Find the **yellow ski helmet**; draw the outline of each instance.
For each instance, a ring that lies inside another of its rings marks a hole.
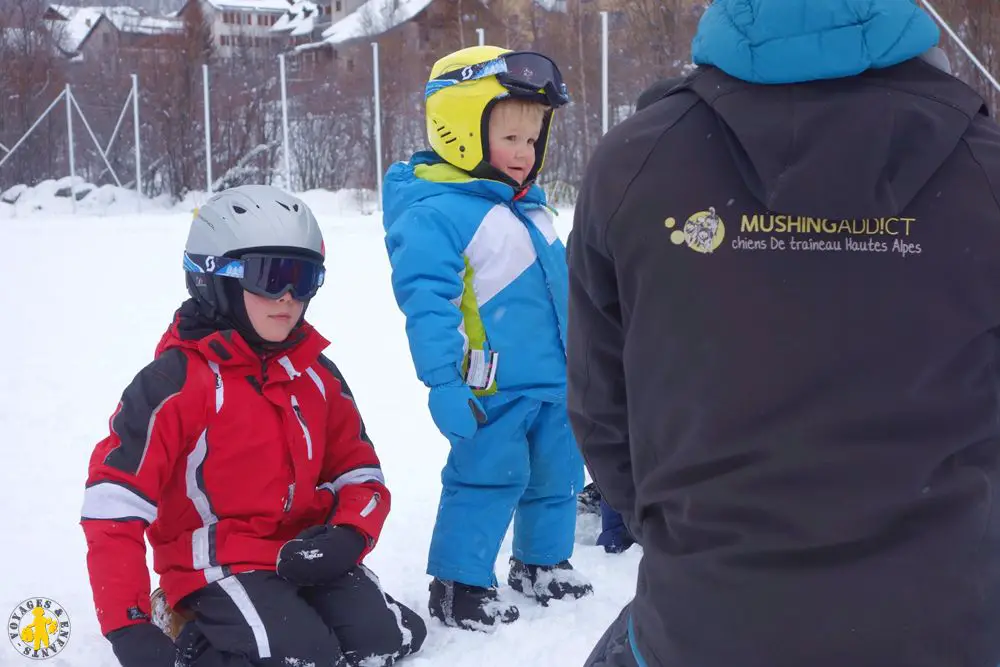
[[[515,98],[537,102],[554,109],[568,103],[569,98],[559,69],[551,59],[535,52],[517,52],[493,46],[477,46],[459,50],[438,60],[432,68],[425,92],[427,134],[432,149],[447,162],[477,177],[503,181],[519,187],[516,183],[489,163],[489,116],[495,104],[501,100]],[[552,111],[546,113],[537,143],[535,166],[525,181],[525,185],[532,183],[543,165],[551,123]]]

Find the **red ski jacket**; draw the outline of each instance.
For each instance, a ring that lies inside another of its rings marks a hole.
[[[280,546],[307,527],[327,523],[352,526],[369,538],[365,556],[374,546],[390,508],[390,499],[376,454],[347,385],[335,365],[320,354],[329,343],[305,323],[295,332],[296,344],[263,359],[234,331],[197,330],[182,306],[157,348],[155,360],[143,369],[127,387],[110,421],[110,434],[97,445],[91,458],[81,520],[88,547],[87,565],[102,633],[149,620],[150,578],[146,564],[145,535],[152,546],[154,566],[169,603],[174,606],[187,594],[229,575],[252,570],[274,570]]]

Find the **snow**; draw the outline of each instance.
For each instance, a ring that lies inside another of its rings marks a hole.
[[[153,35],[182,32],[184,28],[183,21],[178,19],[140,14],[131,8],[127,7],[105,8],[104,15],[120,32]]]
[[[87,574],[85,540],[78,522],[88,460],[94,444],[104,436],[122,390],[146,363],[178,304],[186,297],[179,261],[193,207],[204,202],[198,194],[179,207],[143,200],[141,216],[123,191],[103,189],[111,203],[95,201],[75,215],[69,214],[69,199],[50,196],[60,183],[54,181],[23,194],[32,198],[20,208],[0,203],[0,235],[7,250],[2,275],[14,278],[0,294],[0,344],[6,352],[0,365],[0,425],[5,453],[0,471],[0,532],[4,537],[4,579],[0,591],[0,619],[25,598],[48,597],[65,607],[73,628],[66,649],[45,663],[54,667],[119,667],[107,641],[100,635]],[[496,563],[502,597],[519,605],[522,619],[489,635],[448,628],[428,618],[425,561],[440,491],[440,471],[449,449],[426,411],[427,392],[414,375],[401,315],[393,300],[379,214],[359,212],[359,193],[312,192],[301,195],[319,217],[328,250],[328,281],[309,309],[309,318],[332,343],[328,353],[345,372],[378,450],[394,500],[380,543],[367,561],[389,594],[415,610],[428,622],[429,637],[421,653],[400,663],[403,667],[503,666],[578,667],[633,593],[640,548],[612,556],[594,545],[597,527],[593,516],[580,520],[574,566],[595,585],[595,594],[578,601],[552,601],[546,609],[505,586],[512,538],[508,534]],[[0,666],[28,665],[5,640],[0,640]],[[565,239],[573,213],[562,209],[556,225]]]
[[[368,0],[355,11],[332,25],[323,32],[324,41],[334,45],[360,37],[381,34],[411,19],[427,7],[433,0]]]
[[[60,38],[62,48],[68,53],[75,53],[97,23],[103,12],[103,7],[76,7],[56,5],[52,5],[52,9],[66,17],[67,21],[50,21],[53,30]]]
[[[316,21],[320,16],[317,4],[308,0],[297,0],[287,13],[281,16],[270,30],[274,32],[286,32],[294,37],[311,34],[315,27]]]
[[[52,5],[51,9],[60,15],[66,17],[66,21],[53,20],[48,22],[55,34],[59,35],[62,48],[68,53],[75,53],[87,38],[102,16],[109,20],[116,29],[122,32],[152,35],[181,31],[184,25],[179,19],[149,15],[131,6],[99,6],[77,7],[58,5]]]
[[[292,4],[291,0],[208,0],[208,3],[217,10],[233,10],[266,12],[287,11]]]
[[[565,13],[567,10],[567,0],[534,0],[536,4],[546,11]]]

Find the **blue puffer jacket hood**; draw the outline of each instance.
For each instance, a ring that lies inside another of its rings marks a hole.
[[[940,33],[934,20],[912,0],[715,0],[703,16],[691,48],[695,64],[715,66],[734,77],[751,83],[780,84],[839,78],[857,75],[869,69],[890,67],[918,56],[938,44]]]

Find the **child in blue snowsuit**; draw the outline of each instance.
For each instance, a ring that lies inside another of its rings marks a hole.
[[[442,476],[443,489],[429,554],[430,614],[449,626],[484,631],[519,618],[518,607],[499,600],[494,569],[500,546],[513,517],[514,540],[508,584],[538,602],[587,595],[593,588],[571,568],[576,516],[576,495],[583,487],[583,464],[568,422],[565,382],[566,370],[567,270],[564,245],[557,237],[544,194],[534,181],[541,166],[553,110],[569,101],[557,67],[545,56],[487,46],[464,49],[439,60],[432,69],[425,102],[431,151],[420,152],[387,170],[384,193],[384,224],[395,298],[406,319],[406,330],[417,375],[429,388],[429,406],[433,420],[452,445]]]

